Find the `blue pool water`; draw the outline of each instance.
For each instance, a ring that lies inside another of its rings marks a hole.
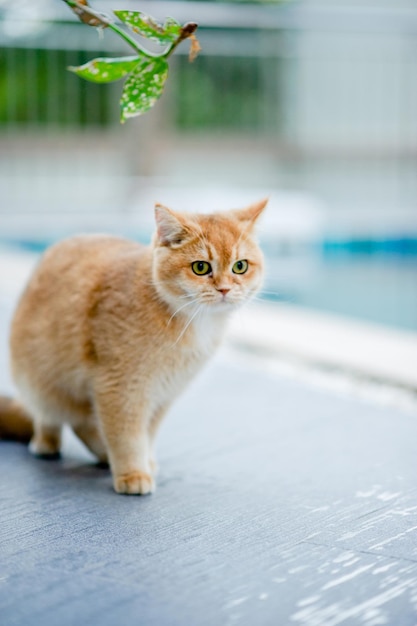
[[[417,331],[417,240],[403,238],[390,241],[350,241],[340,242],[328,241],[300,250],[277,250],[267,246],[265,250],[267,272],[264,290],[260,297],[273,301],[283,301],[318,310],[330,312],[386,325],[395,328]],[[42,252],[51,242],[14,242],[21,248],[35,252]]]
[[[300,305],[408,330],[417,331],[417,257],[394,258],[378,255],[342,255],[324,254],[315,258],[290,259],[269,258],[269,267],[264,296],[269,299],[291,302]]]

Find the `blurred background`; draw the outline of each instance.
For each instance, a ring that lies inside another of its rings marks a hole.
[[[289,0],[285,2],[235,2],[132,0],[97,0],[92,7],[108,14],[114,9],[141,10],[161,19],[170,14],[181,22],[196,21],[202,50],[194,64],[188,63],[188,42],[181,44],[170,61],[170,74],[164,95],[151,112],[119,125],[120,81],[109,85],[93,85],[67,71],[67,66],[81,64],[95,57],[132,53],[112,31],[99,32],[78,22],[62,0],[0,0],[0,246],[39,251],[57,239],[76,232],[103,231],[118,233],[147,241],[152,230],[153,206],[156,200],[177,209],[206,211],[238,207],[268,195],[272,200],[260,235],[269,265],[264,297],[383,324],[392,328],[417,330],[417,8],[416,0]]]

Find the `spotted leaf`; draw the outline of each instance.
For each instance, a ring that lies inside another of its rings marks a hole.
[[[161,57],[145,58],[141,59],[127,79],[125,83],[120,103],[121,105],[121,120],[122,124],[128,118],[140,115],[150,109],[161,96],[168,73],[168,64],[165,58]]]
[[[124,23],[130,27],[134,32],[160,44],[165,45],[175,42],[181,34],[182,27],[176,20],[170,17],[166,18],[164,25],[160,24],[152,17],[140,12],[124,10],[113,11],[117,17]]]
[[[132,57],[110,58],[96,58],[80,66],[74,67],[69,67],[68,69],[84,79],[98,83],[106,83],[118,80],[122,78],[132,71],[137,66],[141,59],[139,56],[130,56]]]

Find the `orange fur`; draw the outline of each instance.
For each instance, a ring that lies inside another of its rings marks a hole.
[[[10,398],[4,397],[0,397],[0,434],[2,439],[10,439],[23,442],[24,443],[28,443],[33,435],[33,426],[31,418],[20,403],[13,399]]]
[[[258,290],[262,279],[262,255],[253,237],[253,225],[267,203],[262,201],[243,210],[207,215],[191,215],[174,212],[159,205],[155,208],[157,229],[151,245],[147,247],[126,240],[108,236],[80,236],[63,241],[48,250],[35,271],[18,305],[12,325],[11,342],[12,369],[22,405],[6,408],[0,403],[0,435],[6,431],[1,422],[10,422],[14,413],[30,411],[34,433],[29,447],[37,455],[51,455],[59,452],[62,424],[67,423],[101,461],[109,460],[115,490],[121,493],[150,493],[154,487],[153,470],[155,466],[152,445],[158,426],[170,404],[220,343],[226,320],[230,313]],[[195,261],[210,263],[211,273],[198,276],[191,267]],[[248,261],[248,270],[241,274],[232,270],[238,260]]]

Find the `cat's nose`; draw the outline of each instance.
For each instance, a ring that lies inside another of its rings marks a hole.
[[[218,291],[224,296],[225,296],[230,292],[230,288],[217,288],[217,292]]]

